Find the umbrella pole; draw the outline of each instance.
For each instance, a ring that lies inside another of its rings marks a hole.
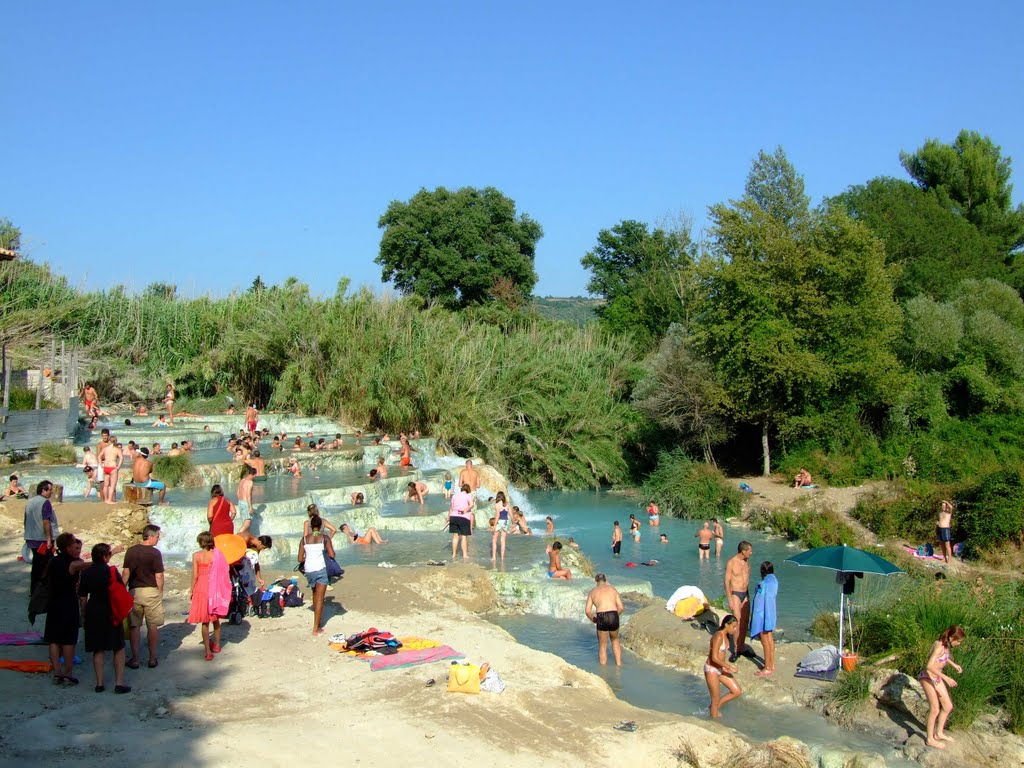
[[[841,589],[840,615],[839,616],[839,650],[841,656],[844,652],[843,645],[844,614],[844,604],[845,596]]]

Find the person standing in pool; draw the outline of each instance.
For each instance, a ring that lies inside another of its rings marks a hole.
[[[247,431],[252,435],[257,434],[258,412],[254,403],[250,403],[247,407],[245,415],[246,425]]]
[[[245,466],[242,470],[242,476],[239,482],[238,491],[238,519],[241,524],[237,534],[245,536],[251,527],[252,511],[252,492],[254,481],[256,474],[256,469],[251,466]]]
[[[123,452],[117,443],[108,443],[105,448],[100,459],[103,473],[103,485],[101,491],[101,499],[108,504],[114,504],[116,500],[117,483],[120,469],[123,463]]]
[[[480,486],[480,482],[479,473],[473,468],[473,464],[471,460],[466,460],[464,469],[460,471],[458,482],[460,488],[464,485],[469,485],[469,493],[475,494]]]
[[[710,526],[709,522],[705,521],[702,528],[693,535],[700,540],[698,546],[700,560],[710,559],[710,552],[711,542],[714,537],[714,533]]]
[[[414,451],[418,452],[418,449],[412,447],[404,433],[400,433],[400,466],[412,468],[411,459],[411,452]]]
[[[473,525],[473,506],[474,502],[471,492],[471,487],[469,483],[461,484],[461,490],[453,495],[450,502],[449,523],[449,531],[452,535],[452,559],[456,556],[457,549],[461,546],[462,555],[464,560],[468,560],[468,538],[472,535]]]
[[[618,520],[615,520],[613,525],[612,542],[612,551],[614,557],[619,557],[621,552],[621,548],[623,536],[623,533]]]
[[[717,518],[712,518],[711,522],[715,540],[715,554],[716,558],[719,558],[724,544],[724,530]]]
[[[641,526],[639,521],[632,512],[630,515],[630,534],[635,542],[640,542],[640,535]]]
[[[951,542],[951,521],[954,508],[952,502],[944,499],[941,503],[936,530],[942,553],[946,564],[948,564],[952,555]]]
[[[163,401],[167,408],[168,412],[168,421],[170,425],[173,425],[173,410],[175,398],[175,392],[173,384],[168,383]]]
[[[602,666],[607,664],[607,647],[610,639],[616,665],[622,667],[621,648],[618,636],[621,615],[625,608],[618,591],[608,583],[605,574],[599,573],[594,576],[596,585],[589,593],[586,601],[585,612],[588,618],[596,624],[599,662]]]
[[[765,561],[760,566],[761,581],[756,588],[752,606],[750,637],[759,639],[763,646],[764,666],[754,675],[765,677],[775,673],[775,646],[773,632],[777,625],[776,608],[778,589],[778,582],[774,572],[774,565],[769,561]]]
[[[262,458],[259,450],[253,450],[249,457],[244,460],[244,463],[256,470],[254,478],[254,482],[266,482],[266,473],[265,460]]]
[[[453,478],[450,472],[445,472],[443,486],[445,500],[449,500],[453,494]]]
[[[745,645],[745,641],[750,615],[749,585],[750,571],[749,560],[752,554],[752,545],[746,541],[741,541],[737,548],[737,554],[728,561],[724,580],[729,609],[733,616],[738,618],[739,626],[734,634],[735,642],[734,652],[730,655],[730,663],[741,655],[753,655]]]
[[[720,718],[720,709],[725,704],[741,696],[742,690],[733,676],[738,670],[731,662],[726,660],[725,654],[739,627],[739,623],[734,615],[726,615],[722,620],[721,624],[710,640],[708,657],[703,668],[705,679],[711,699],[709,710],[712,718]],[[722,697],[720,686],[724,685],[729,692]]]
[[[647,512],[649,516],[649,525],[653,527],[658,527],[660,524],[660,510],[657,504],[652,500],[647,507]]]
[[[497,548],[497,543],[500,536],[501,543],[501,557],[503,561],[505,557],[507,536],[510,526],[510,511],[505,496],[504,492],[498,492],[495,498],[495,522],[492,535],[492,560],[496,560]]]

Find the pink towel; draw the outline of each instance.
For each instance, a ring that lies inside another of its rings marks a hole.
[[[6,633],[0,634],[0,645],[20,645],[43,644],[41,634],[34,632],[27,632],[23,633]]]
[[[209,590],[208,597],[210,612],[213,616],[224,617],[228,615],[231,596],[231,587],[227,562],[220,550],[215,548],[209,576]]]
[[[372,671],[423,664],[457,658],[464,658],[462,654],[445,645],[439,647],[424,649],[401,651],[394,654],[372,657],[371,666]]]

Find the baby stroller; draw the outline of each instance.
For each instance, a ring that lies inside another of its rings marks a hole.
[[[247,561],[244,557],[241,563],[233,565],[229,568],[229,575],[231,586],[231,596],[227,618],[229,624],[236,625],[240,624],[245,616],[249,615],[252,608],[250,599],[246,588],[243,582],[242,570]]]

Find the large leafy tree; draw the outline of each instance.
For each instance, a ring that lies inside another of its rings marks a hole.
[[[885,177],[873,179],[864,185],[855,186],[832,200],[829,204],[840,206],[854,218],[868,226],[885,244],[887,263],[897,266],[895,292],[898,298],[909,299],[921,293],[941,300],[950,295],[963,279],[988,277],[1011,279],[1002,242],[997,236],[986,235],[947,204],[935,189],[924,189],[910,182]]]
[[[754,164],[743,199],[711,207],[713,258],[705,263],[707,291],[695,328],[695,338],[724,386],[737,422],[760,426],[764,474],[770,471],[769,436],[797,424],[807,425],[825,413],[884,402],[896,393],[899,366],[891,347],[900,326],[900,312],[892,296],[892,286],[882,246],[869,230],[838,209],[811,211],[798,174],[780,149],[771,155],[762,153]]]
[[[1024,205],[1012,206],[1011,158],[1002,156],[1001,148],[988,137],[973,131],[962,130],[951,145],[931,139],[913,153],[901,153],[901,162],[908,173],[921,188],[935,191],[941,200],[977,227],[982,234],[998,237],[1007,254],[1024,246]]]
[[[403,294],[414,294],[454,309],[487,302],[497,295],[508,304],[521,303],[529,297],[537,280],[534,264],[536,244],[543,234],[541,225],[525,214],[517,214],[515,202],[493,187],[481,189],[467,187],[454,191],[441,187],[431,191],[422,189],[407,202],[392,201],[377,225],[384,230],[376,263],[382,266],[382,279],[393,282]]]
[[[615,332],[632,334],[649,347],[666,331],[672,322],[684,322],[687,299],[687,289],[692,273],[691,241],[688,230],[682,227],[671,230],[659,228],[652,229],[645,223],[634,220],[623,220],[612,227],[599,231],[597,245],[581,259],[581,264],[593,273],[586,289],[593,295],[599,296],[605,300],[596,312],[604,325]]]

